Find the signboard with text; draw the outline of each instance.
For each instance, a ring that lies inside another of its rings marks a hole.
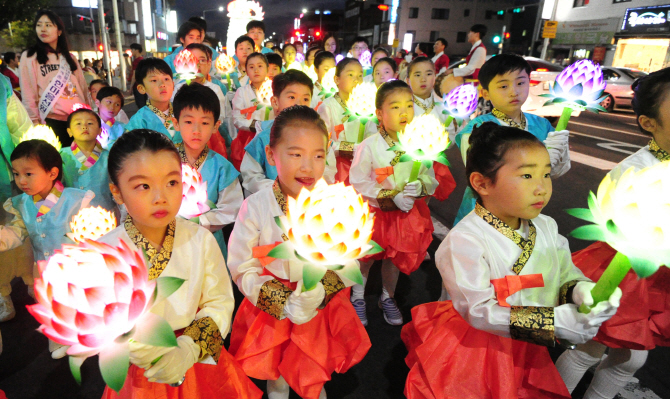
[[[657,33],[670,32],[670,3],[669,5],[629,8],[625,12],[621,29],[621,33]]]
[[[578,21],[558,21],[556,37],[552,42],[554,44],[575,45],[573,44],[590,45],[607,45],[611,44],[612,39],[619,25],[619,18],[611,18],[607,19]]]
[[[553,39],[556,37],[557,29],[558,22],[549,20],[544,22],[542,33],[542,38],[546,38]]]

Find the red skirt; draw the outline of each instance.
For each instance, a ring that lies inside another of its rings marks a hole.
[[[615,315],[609,320],[602,324],[597,335],[594,340],[612,348],[625,348],[639,350],[649,350],[657,346],[670,346],[670,294],[667,289],[670,285],[670,270],[665,267],[660,267],[657,273],[645,279],[639,279],[631,269],[619,286],[623,293],[620,305]],[[583,250],[575,252],[572,256],[573,263],[581,269],[585,276],[595,281],[599,279],[617,252],[606,243],[597,242]]]
[[[502,337],[471,327],[454,308],[451,301],[439,301],[416,306],[412,310],[412,321],[403,327],[401,337],[408,350],[406,362],[410,369],[407,379],[404,393],[408,399],[427,398],[452,399],[515,399],[522,398],[535,399],[562,398],[571,399],[570,395],[552,361],[546,347]]]
[[[293,390],[302,398],[317,398],[325,382],[330,380],[332,372],[343,373],[361,361],[371,347],[371,343],[365,329],[358,318],[349,300],[349,289],[345,289],[334,296],[328,304],[310,322],[300,325],[295,325],[288,319],[278,320],[253,305],[249,300],[245,299],[240,306],[235,317],[232,329],[230,351],[249,377],[265,380],[275,380],[282,376]]]
[[[221,135],[216,130],[212,135],[208,143],[209,148],[220,155],[227,159],[228,157],[227,153],[227,149],[225,141]]]
[[[449,167],[438,162],[433,162],[433,166],[435,174],[436,179],[439,183],[437,187],[433,196],[440,201],[446,200],[456,187],[456,183],[450,171]]]
[[[248,130],[239,129],[238,133],[236,138],[232,140],[231,145],[230,157],[229,159],[235,168],[239,171],[242,160],[244,156],[245,150],[246,145],[255,137],[255,133]]]
[[[247,376],[244,371],[232,356],[226,350],[222,349],[218,363],[214,365],[197,363],[189,369],[181,386],[177,387],[172,387],[166,384],[149,382],[143,375],[145,370],[131,364],[123,387],[118,394],[106,386],[102,399],[126,398],[131,399],[174,399],[197,398],[238,398],[249,399],[262,397],[262,393]]]
[[[402,272],[408,275],[418,269],[425,257],[427,250],[433,239],[432,235],[434,228],[428,207],[423,199],[417,199],[410,213],[397,210],[385,212],[373,207],[375,216],[372,239],[384,249],[384,251],[374,255],[363,258],[362,261],[387,259],[391,259],[394,265]]]
[[[352,159],[345,158],[338,156],[336,158],[336,165],[337,171],[335,177],[336,182],[343,182],[347,185],[350,185],[349,180],[349,174],[352,162]]]

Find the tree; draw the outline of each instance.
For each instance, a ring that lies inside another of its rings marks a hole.
[[[24,50],[34,44],[35,34],[32,27],[33,23],[32,21],[19,21],[11,23],[11,36],[10,34],[10,30],[7,28],[0,31],[0,35],[4,40],[7,46],[12,48]]]
[[[53,0],[0,0],[0,10],[3,10],[0,14],[0,27],[7,27],[8,22],[29,20],[32,21],[37,10],[44,8],[48,8],[52,4]]]

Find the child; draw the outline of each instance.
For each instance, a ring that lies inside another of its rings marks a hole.
[[[380,48],[375,49],[371,55],[371,72],[364,77],[363,80],[365,82],[374,82],[374,67],[380,59],[391,57],[388,51],[382,47],[378,47]]]
[[[14,217],[7,225],[0,225],[0,253],[18,247],[29,237],[32,244],[34,261],[46,260],[64,244],[73,242],[65,236],[70,231],[70,222],[80,209],[88,207],[95,194],[91,191],[86,191],[75,188],[65,188],[61,182],[63,172],[62,168],[63,162],[57,150],[50,144],[42,140],[27,140],[17,145],[11,155],[12,172],[16,183],[23,194],[7,199],[2,207]],[[21,277],[28,286],[29,293],[33,292],[33,270],[17,270],[13,268],[3,267],[1,285],[4,291],[14,276]],[[62,358],[68,349],[49,340],[49,346],[53,358]],[[9,301],[11,306],[11,297],[2,297],[3,302]]]
[[[251,382],[223,347],[223,341],[229,330],[234,304],[233,294],[224,259],[215,239],[207,229],[177,217],[182,197],[181,166],[179,153],[166,136],[149,130],[136,130],[125,133],[112,147],[108,169],[111,182],[110,187],[117,203],[126,205],[128,216],[116,229],[98,240],[117,247],[122,239],[130,248],[145,252],[149,265],[149,279],[153,280],[163,274],[185,279],[184,283],[177,291],[152,308],[152,312],[164,318],[174,330],[184,330],[177,339],[178,347],[155,347],[134,342],[130,345],[130,366],[123,389],[117,394],[107,387],[102,398],[173,397],[261,397],[261,393]],[[183,380],[179,387],[168,386]]]
[[[394,298],[395,289],[400,271],[408,275],[417,269],[423,261],[428,247],[432,241],[433,226],[429,210],[423,198],[432,194],[437,185],[432,168],[427,169],[422,165],[417,181],[407,183],[414,162],[399,162],[400,151],[389,151],[388,149],[398,143],[398,135],[414,117],[411,88],[401,80],[384,83],[377,92],[376,101],[376,113],[380,123],[379,134],[372,135],[361,143],[351,166],[350,177],[351,184],[370,204],[375,215],[375,223],[372,239],[385,250],[361,263],[364,285],[354,285],[351,300],[363,325],[368,325],[363,295],[368,273],[374,259],[383,259],[382,268],[383,291],[378,304],[383,309],[385,321],[392,325],[403,325],[403,319]],[[379,174],[380,171],[387,171],[386,175]]]
[[[108,135],[107,144],[104,148],[109,149],[125,130],[125,124],[116,119],[124,105],[124,98],[121,90],[115,87],[105,86],[98,91],[95,103],[98,109],[98,114],[103,124],[102,128],[107,131]]]
[[[297,52],[296,48],[297,47],[292,44],[285,44],[283,51],[284,66],[285,70],[289,68],[295,61]]]
[[[249,195],[271,185],[277,176],[277,168],[268,162],[267,153],[273,121],[263,123],[264,129],[253,138],[245,148],[245,154],[241,165],[242,183],[245,193]],[[277,76],[273,81],[273,96],[271,100],[273,110],[278,114],[285,109],[294,105],[310,105],[313,87],[311,80],[305,73],[295,70],[291,70]],[[323,178],[329,183],[334,183],[335,167],[335,159],[333,151],[329,149],[326,161],[327,166]]]
[[[232,103],[233,111],[233,122],[238,131],[232,142],[230,160],[238,171],[244,155],[244,148],[251,140],[257,132],[256,121],[266,121],[274,119],[274,112],[271,108],[268,112],[270,98],[260,98],[258,91],[263,83],[266,79],[267,75],[268,62],[264,55],[257,53],[253,53],[247,59],[247,73],[249,77],[250,84],[241,88],[236,92]]]
[[[616,315],[600,327],[598,334],[592,341],[580,346],[574,351],[565,352],[558,360],[556,365],[570,393],[576,387],[586,370],[599,362],[607,349],[608,355],[597,368],[593,379],[584,397],[615,397],[645,363],[648,351],[656,346],[670,346],[670,306],[668,301],[659,300],[667,295],[667,290],[670,285],[670,270],[662,266],[653,276],[641,280],[631,271],[619,286],[624,293],[622,303]],[[670,127],[668,123],[670,96],[670,69],[666,68],[639,79],[632,85],[635,92],[632,103],[641,131],[652,136],[650,143],[618,164],[609,174],[615,180],[631,167],[638,170],[670,160]],[[573,253],[573,262],[588,277],[597,281],[617,252],[605,243],[598,242],[583,250]]]
[[[208,200],[216,204],[216,207],[199,216],[198,223],[212,232],[223,254],[227,257],[227,250],[223,235],[222,228],[234,222],[243,200],[243,195],[238,178],[239,174],[234,168],[231,163],[215,152],[209,151],[208,144],[212,135],[216,133],[220,123],[219,109],[219,100],[212,90],[195,82],[182,87],[177,94],[174,101],[175,125],[182,135],[183,143],[176,144],[183,164],[187,163],[201,174],[203,181],[207,182]]]
[[[271,48],[264,47],[265,32],[266,28],[264,22],[259,20],[251,20],[246,26],[247,37],[248,36],[253,39],[254,43],[254,52],[259,52],[263,54],[268,54],[273,52]]]
[[[248,58],[254,51],[254,41],[248,36],[244,35],[235,40],[235,57],[237,60],[237,64],[236,71],[230,74],[234,87],[231,91],[235,91],[240,88],[249,84],[249,78],[246,71],[246,63]]]
[[[305,71],[306,71],[314,65],[314,62],[316,54],[322,50],[319,46],[315,46],[313,45],[308,48],[304,63]]]
[[[351,57],[360,61],[362,54],[369,49],[368,41],[364,38],[359,36],[360,37],[355,37],[351,45],[350,51]]]
[[[196,22],[191,20],[187,21],[180,26],[177,35],[182,45],[179,49],[174,51],[164,59],[169,66],[173,74],[176,73],[174,62],[177,56],[186,48],[193,43],[201,44],[205,37],[205,31],[199,23],[204,23],[204,20],[198,18],[200,22]],[[214,60],[218,57],[218,53],[208,46],[207,46],[212,52],[212,60]]]
[[[594,286],[571,262],[567,239],[559,235],[555,220],[540,214],[552,195],[551,168],[549,154],[541,141],[531,134],[520,129],[485,122],[471,133],[466,169],[469,184],[479,196],[476,208],[451,230],[436,252],[436,264],[452,300],[419,305],[412,310],[412,322],[403,327],[401,336],[409,351],[406,361],[410,369],[405,388],[407,398],[571,398],[544,346],[554,347],[555,340],[583,343],[595,336],[599,325],[615,313],[621,294],[619,289],[606,301],[599,304],[588,314],[578,313],[580,304],[593,305],[589,290]]]
[[[385,57],[380,59],[374,64],[372,76],[375,84],[378,88],[383,83],[397,78],[397,65],[393,59],[389,57]]]
[[[166,135],[175,143],[183,142],[180,133],[174,128],[173,121],[173,107],[170,101],[174,90],[174,82],[172,76],[172,71],[166,62],[157,58],[145,58],[139,63],[135,72],[136,80],[138,84],[137,89],[142,95],[146,94],[148,98],[147,104],[139,109],[126,126],[126,131],[138,129],[148,129],[156,131]]]
[[[93,111],[85,108],[81,108],[71,113],[68,119],[68,132],[73,138],[73,142],[70,147],[63,147],[60,151],[60,155],[63,161],[63,182],[65,186],[92,191],[96,196],[91,202],[91,206],[100,206],[112,212],[117,208],[111,195],[107,173],[107,167],[109,152],[103,148],[97,139],[101,131],[101,124],[100,117]]]
[[[520,56],[511,54],[502,54],[492,58],[484,64],[479,72],[479,78],[482,94],[485,100],[491,101],[494,108],[492,113],[479,116],[472,120],[460,131],[456,135],[454,140],[459,147],[465,163],[468,145],[468,138],[473,128],[484,122],[491,121],[504,126],[516,127],[528,131],[544,143],[549,151],[552,167],[551,173],[552,177],[560,177],[570,169],[568,138],[569,134],[567,130],[556,132],[547,119],[535,115],[522,112],[521,109],[529,94],[529,76],[531,68],[527,61]],[[472,188],[467,187],[462,202],[455,220],[454,225],[474,209],[476,200]]]
[[[273,52],[265,54],[266,58],[268,61],[268,78],[272,79],[279,74],[282,73],[282,65],[283,61],[281,56]]]
[[[325,51],[321,51],[314,57],[314,65],[317,76],[317,79],[314,83],[314,92],[312,98],[312,108],[319,110],[318,109],[325,98],[326,93],[323,88],[322,83],[324,77],[329,70],[336,67],[335,57],[332,53]]]
[[[273,399],[288,398],[290,386],[302,398],[326,398],[323,386],[333,372],[343,373],[362,360],[370,347],[369,338],[357,318],[348,298],[348,289],[335,273],[329,271],[314,290],[303,292],[290,279],[289,261],[264,257],[268,250],[286,238],[274,218],[286,214],[286,198],[290,196],[295,198],[303,187],[311,189],[324,172],[328,138],[324,123],[312,108],[298,105],[283,110],[278,116],[273,126],[267,155],[269,163],[277,168],[278,175],[274,185],[265,187],[245,200],[237,219],[230,240],[230,258],[229,267],[232,277],[245,297],[235,316],[231,338],[230,351],[250,377],[268,380],[268,396]]]
[[[95,103],[96,98],[97,100],[97,95],[98,91],[104,87],[107,87],[108,85],[105,80],[100,79],[96,79],[90,82],[88,87],[89,93],[89,104],[93,105],[92,107],[93,111],[97,112],[99,107]]]
[[[324,100],[317,111],[326,124],[332,141],[332,145],[337,161],[337,172],[335,180],[349,185],[349,170],[356,150],[363,140],[359,136],[360,123],[358,120],[347,122],[349,116],[345,114],[347,110],[346,102],[355,86],[362,82],[363,72],[360,62],[354,58],[345,58],[336,65],[335,82],[338,88],[338,93],[331,97]],[[366,131],[363,139],[370,134]]]

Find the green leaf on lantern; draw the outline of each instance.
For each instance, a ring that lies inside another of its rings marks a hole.
[[[433,160],[425,159],[421,161],[424,167],[428,168],[432,167],[433,163]]]
[[[279,226],[282,231],[286,231],[286,229],[284,227],[282,220],[280,216],[276,216],[274,219],[276,224]]]
[[[404,153],[406,154],[401,155],[401,156],[399,159],[400,162],[410,162],[414,161],[414,159],[411,155]]]
[[[333,271],[337,271],[341,270],[346,266],[342,265],[337,265],[333,266],[329,266],[328,269]]]
[[[212,201],[207,199],[206,204],[210,209],[214,209],[216,208],[216,204]]]
[[[575,100],[574,103],[583,107],[584,107],[588,106],[588,103],[584,102],[586,101],[580,100]]]
[[[377,117],[376,116],[371,119],[375,124],[379,125],[379,121]]]
[[[180,288],[186,280],[180,278],[174,277],[160,277],[156,279],[156,289],[158,293],[160,300],[167,298]]]
[[[129,367],[129,347],[127,342],[123,343],[117,343],[109,346],[103,351],[99,353],[99,364],[101,373],[104,381],[109,387],[118,393],[123,387]]]
[[[354,121],[358,119],[355,115],[351,115],[347,121],[345,122],[349,122]]]
[[[292,246],[289,241],[281,243],[268,252],[267,256],[278,259],[294,259],[294,251]]]
[[[606,227],[609,232],[613,235],[619,235],[620,233],[620,231],[613,220],[611,219],[609,219],[606,223]]]
[[[552,98],[556,97],[555,96],[551,94],[542,94],[540,95],[539,96],[539,97]]]
[[[196,223],[194,224],[199,224],[199,216],[194,217],[189,219],[187,219],[191,222]]]
[[[583,93],[583,85],[580,83],[571,88],[568,92],[568,94],[572,96],[573,98],[578,97],[580,97]]]
[[[391,147],[386,151],[403,151],[403,149],[401,145],[399,144],[395,144],[395,145]]]
[[[595,220],[592,213],[589,209],[581,208],[573,208],[569,209],[566,209],[565,212],[574,217],[590,222],[595,223]]]
[[[367,243],[373,247],[365,253],[366,257],[368,255],[373,255],[384,251],[384,249],[377,243],[373,240],[372,240]]]
[[[546,101],[543,105],[544,106],[549,106],[553,104],[554,102],[554,100],[550,100]]]
[[[136,324],[134,331],[131,338],[134,341],[147,345],[163,347],[176,347],[178,344],[173,330],[169,323],[159,316],[150,312],[146,312]]]
[[[300,255],[297,251],[294,251],[294,254],[296,258],[303,262],[309,262],[309,260]]]
[[[579,227],[572,231],[569,235],[575,238],[583,240],[601,241],[605,241],[605,233],[599,225],[592,224]]]
[[[306,292],[307,291],[314,289],[326,273],[326,269],[308,263],[303,266],[303,286]]]
[[[446,166],[450,166],[450,164],[445,154],[444,153],[440,153],[434,161],[442,164]],[[451,145],[451,141],[449,145],[450,147]]]
[[[652,275],[657,272],[659,267],[651,261],[641,258],[633,258],[629,257],[630,262],[633,269],[639,278],[646,278]]]
[[[86,358],[81,356],[69,356],[68,358],[70,370],[77,384],[81,386],[81,372],[80,368]]]
[[[562,103],[567,101],[567,99],[560,97],[556,97],[555,99],[554,97],[553,103]]]
[[[357,284],[362,285],[363,283],[363,279],[362,275],[360,271],[360,267],[346,267],[337,273]]]

